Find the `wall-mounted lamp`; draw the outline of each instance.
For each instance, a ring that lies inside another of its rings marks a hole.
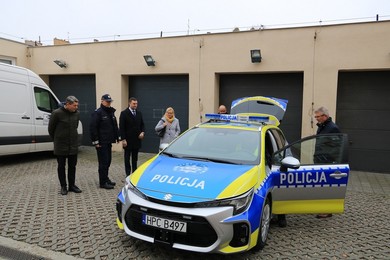
[[[155,66],[155,61],[151,55],[145,55],[143,56],[148,67],[149,66]]]
[[[54,64],[55,62],[59,67],[64,68],[66,68],[68,66],[66,62],[62,60],[54,60]]]
[[[260,49],[253,49],[255,50],[250,50],[251,56],[251,62],[254,63],[260,63],[262,59],[261,54],[261,53]]]

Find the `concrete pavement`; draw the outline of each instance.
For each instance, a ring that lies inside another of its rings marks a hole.
[[[77,169],[76,184],[84,191],[80,194],[70,193],[66,196],[60,195],[60,189],[56,172],[57,161],[50,153],[41,153],[16,156],[0,157],[0,259],[182,259],[269,259],[378,259],[389,259],[390,253],[390,174],[385,174],[351,171],[347,194],[345,214],[337,214],[328,219],[316,219],[314,215],[287,215],[288,226],[284,229],[272,224],[266,247],[260,252],[250,252],[229,256],[207,255],[168,249],[131,238],[117,228],[115,221],[116,217],[115,205],[116,197],[123,184],[124,179],[123,154],[119,152],[113,152],[113,161],[110,171],[110,178],[118,183],[113,190],[100,189],[98,185],[97,162],[96,155],[93,147],[81,147]],[[140,164],[155,155],[143,153],[139,157]]]

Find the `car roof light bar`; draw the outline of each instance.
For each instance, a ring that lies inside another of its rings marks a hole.
[[[270,123],[270,119],[269,116],[257,116],[243,115],[223,114],[205,114],[206,119],[218,121],[228,121],[246,123],[262,123],[262,124],[266,123]]]

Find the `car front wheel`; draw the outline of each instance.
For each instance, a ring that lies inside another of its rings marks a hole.
[[[269,230],[271,218],[271,206],[269,198],[267,198],[264,204],[261,217],[259,230],[257,243],[255,247],[255,250],[259,250],[263,249],[266,244],[266,242]]]

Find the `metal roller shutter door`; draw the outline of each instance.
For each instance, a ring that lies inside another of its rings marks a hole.
[[[95,75],[68,75],[64,76],[49,76],[49,85],[55,94],[60,100],[60,101],[64,101],[67,96],[71,95],[76,96],[79,100],[80,121],[82,122],[83,128],[83,134],[82,145],[86,145],[90,146],[92,145],[90,137],[89,128],[90,121],[92,112],[96,109],[96,86]]]
[[[390,71],[370,71],[368,72],[340,72],[339,77],[337,99],[337,123],[343,132],[348,133],[350,142],[349,149],[349,159],[350,165],[353,170],[376,172],[385,172],[390,173],[390,120],[388,120],[390,113]]]
[[[270,96],[289,100],[286,113],[280,127],[285,134],[288,141],[290,142],[301,139],[302,110],[303,88],[303,73],[271,73],[269,74],[232,74],[220,75],[220,91],[219,96],[220,104],[224,104],[228,107],[230,107],[232,101],[240,97],[255,96]]]
[[[159,138],[155,133],[154,129],[159,120],[165,112],[166,107],[172,107],[175,111],[175,116],[179,119],[180,123],[181,133],[188,129],[189,103],[189,88],[188,75],[168,75],[166,76],[133,76],[129,78],[129,97],[135,96],[138,101],[138,107],[143,114],[146,129],[145,138],[143,141],[141,151],[146,152],[154,153],[158,152],[159,142]]]

